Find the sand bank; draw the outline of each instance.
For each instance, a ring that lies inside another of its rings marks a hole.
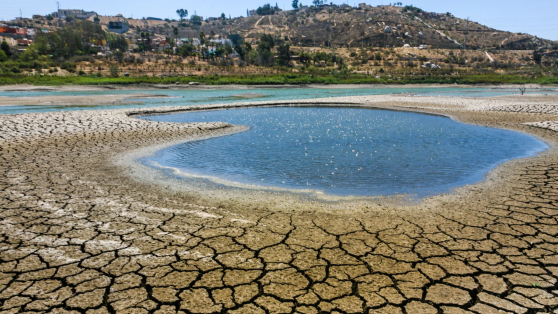
[[[0,106],[73,106],[88,106],[111,105],[138,103],[143,103],[137,99],[168,98],[168,95],[163,95],[140,93],[135,93],[131,94],[118,94],[96,95],[65,96],[57,95],[52,96],[20,97],[12,97],[0,96]]]

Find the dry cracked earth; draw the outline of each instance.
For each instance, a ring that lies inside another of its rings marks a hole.
[[[0,117],[0,313],[305,313],[463,314],[468,313],[558,313],[558,160],[554,152],[519,164],[505,172],[505,182],[458,196],[416,205],[416,210],[371,208],[359,211],[277,210],[260,205],[241,207],[199,204],[195,196],[173,192],[132,179],[108,161],[117,154],[156,143],[202,135],[226,134],[231,127],[225,124],[198,124],[188,125],[152,122],[128,117],[128,110],[29,114]],[[549,138],[556,137],[555,131],[517,124],[552,119],[557,117],[504,112],[461,113],[461,120],[496,125],[505,124]]]

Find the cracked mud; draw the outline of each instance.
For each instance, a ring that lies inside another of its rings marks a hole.
[[[150,122],[129,117],[130,110],[67,112],[0,116],[0,313],[305,313],[449,313],[558,313],[558,161],[555,148],[537,157],[508,163],[492,173],[487,181],[454,194],[435,197],[413,205],[387,207],[372,205],[356,210],[279,209],[265,204],[223,203],[203,203],[194,195],[173,191],[131,178],[119,167],[109,162],[114,156],[134,149],[169,141],[234,132],[236,127],[221,123],[179,124]],[[537,135],[554,145],[555,131],[525,124],[558,120],[552,113],[515,110],[522,104],[511,104],[513,109],[484,111],[437,103],[428,99],[410,102],[401,97],[384,98],[376,103],[372,98],[358,100],[366,104],[447,114],[465,122],[512,128]]]

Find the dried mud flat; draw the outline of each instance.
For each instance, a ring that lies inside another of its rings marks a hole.
[[[134,93],[132,94],[114,94],[82,96],[49,96],[21,97],[12,97],[0,96],[0,107],[5,106],[70,106],[74,107],[79,106],[121,105],[123,105],[143,102],[137,99],[162,98],[167,98],[170,96],[164,95],[142,93]]]
[[[558,313],[558,161],[556,147],[557,116],[547,109],[557,106],[556,99],[536,99],[516,101],[509,99],[417,98],[393,96],[371,96],[299,101],[295,104],[365,105],[444,114],[464,122],[515,129],[537,135],[554,147],[537,157],[509,162],[492,172],[484,183],[410,205],[367,204],[355,210],[328,210],[282,207],[259,203],[200,200],[199,196],[136,180],[112,160],[132,150],[168,142],[227,134],[241,130],[224,123],[192,124],[161,123],[136,119],[129,115],[187,110],[192,107],[99,111],[74,111],[0,116],[0,313],[379,313]],[[263,102],[243,105],[289,105]]]

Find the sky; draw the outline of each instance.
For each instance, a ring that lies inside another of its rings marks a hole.
[[[558,40],[558,0],[494,0],[490,1],[470,0],[453,1],[431,0],[413,0],[409,2],[403,1],[403,5],[413,5],[427,11],[442,13],[449,12],[460,18],[469,18],[473,21],[501,30],[526,33],[550,40]],[[83,9],[89,11],[95,11],[101,15],[111,15],[122,14],[126,17],[140,18],[149,16],[153,17],[177,19],[176,10],[180,8],[188,10],[190,15],[196,13],[204,17],[213,16],[220,16],[223,12],[228,17],[246,16],[246,9],[254,9],[270,0],[229,0],[193,1],[165,0],[154,1],[140,0],[129,1],[98,0],[94,1],[72,0],[59,0],[61,9]],[[34,14],[46,15],[56,10],[57,2],[53,0],[20,0],[16,1],[3,1],[0,5],[0,20],[10,20],[20,15],[20,8],[23,17],[30,17]],[[291,0],[275,0],[280,8],[291,9]],[[387,1],[364,1],[373,6],[391,3]],[[303,4],[307,5],[311,4],[311,0],[300,0]],[[348,0],[351,6],[360,3],[354,0]],[[333,0],[334,4],[341,4],[344,0]]]

